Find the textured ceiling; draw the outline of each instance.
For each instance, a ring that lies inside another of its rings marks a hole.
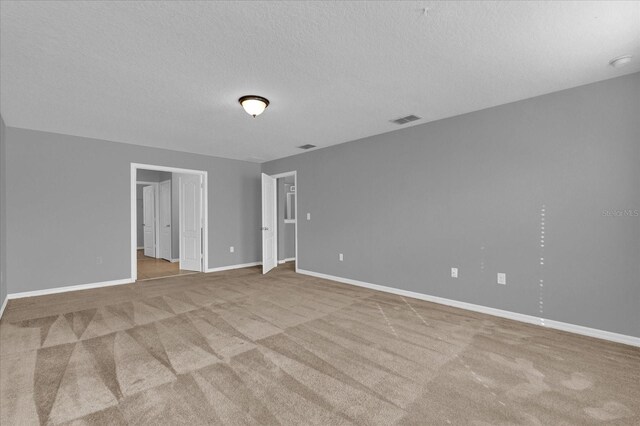
[[[259,162],[303,152],[295,147],[308,143],[323,147],[400,128],[389,121],[412,113],[424,118],[405,127],[609,78],[640,70],[640,2],[244,2],[194,2],[4,1],[0,3],[0,111],[7,125]],[[244,94],[259,94],[273,102],[263,115],[254,120],[240,108],[237,99]],[[633,53],[634,61],[625,68],[615,69],[607,65],[610,58]]]

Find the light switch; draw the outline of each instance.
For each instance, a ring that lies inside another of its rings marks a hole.
[[[311,219],[311,217],[310,213],[307,213],[307,217],[306,215],[308,221],[312,220]]]
[[[499,284],[506,285],[506,274],[504,273],[498,273],[497,276],[497,283]]]
[[[234,246],[230,246],[229,251],[230,249],[230,253],[234,253]]]
[[[452,267],[451,270],[451,277],[454,278],[458,278],[458,268],[454,267]]]

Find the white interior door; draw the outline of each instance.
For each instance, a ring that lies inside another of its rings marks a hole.
[[[165,181],[160,183],[159,188],[159,224],[160,228],[159,233],[159,240],[160,257],[167,260],[171,260],[172,258],[171,248],[172,242],[172,231],[171,227],[172,221],[171,208],[172,202],[171,185],[171,181]]]
[[[276,179],[269,176],[263,173],[262,176],[262,255],[263,275],[272,269],[277,266],[276,247],[277,241],[275,237],[277,214],[276,209],[277,205],[276,201]]]
[[[179,212],[180,228],[180,269],[196,271],[202,271],[202,214],[201,191],[201,175],[182,175],[180,178]]]
[[[145,186],[143,189],[143,228],[144,254],[145,256],[154,257],[156,256],[155,250],[156,246],[155,235],[156,237],[155,224],[155,194],[153,186]]]

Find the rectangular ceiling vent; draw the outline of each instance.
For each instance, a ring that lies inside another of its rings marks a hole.
[[[421,119],[422,118],[415,115],[409,115],[404,117],[403,117],[390,121],[396,124],[401,125],[414,121]]]
[[[316,146],[311,144],[308,144],[300,146],[298,148],[306,150],[313,148],[317,147]]]

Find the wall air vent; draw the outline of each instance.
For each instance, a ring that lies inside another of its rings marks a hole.
[[[403,117],[393,120],[391,120],[391,122],[396,124],[401,125],[414,121],[421,119],[422,118],[415,115],[409,115],[404,117]]]
[[[311,144],[308,144],[300,146],[298,148],[306,150],[313,148],[317,147],[316,146]]]

